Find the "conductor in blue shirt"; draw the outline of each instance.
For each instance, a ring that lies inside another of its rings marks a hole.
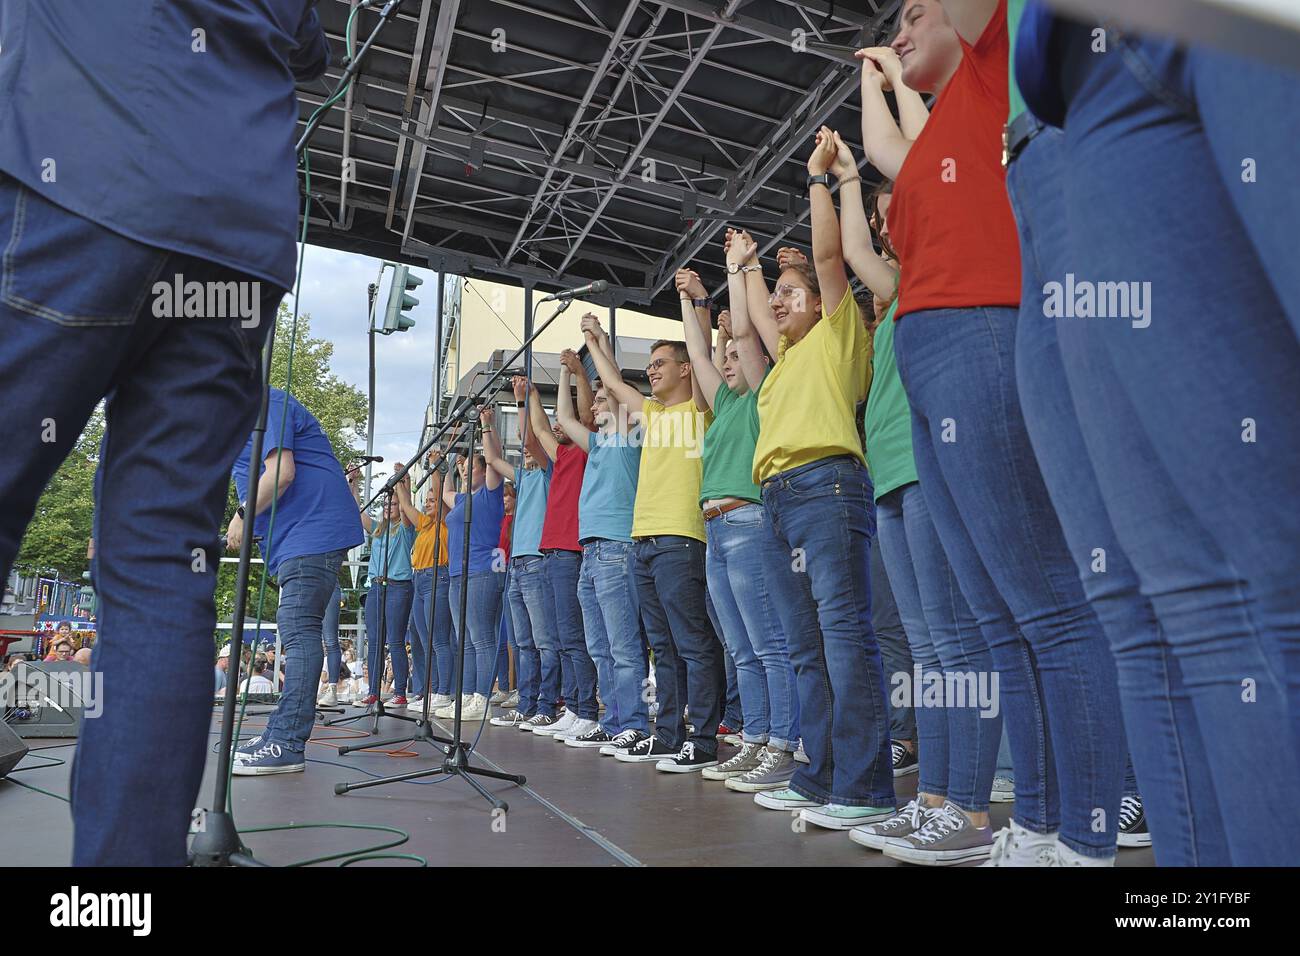
[[[227,529],[227,549],[238,553],[250,514],[269,574],[276,577],[280,593],[277,625],[285,660],[283,695],[262,733],[235,751],[234,775],[258,775],[304,771],[304,752],[314,721],[317,684],[323,665],[322,622],[338,583],[339,570],[349,550],[365,540],[358,505],[332,447],[316,418],[296,399],[275,387],[270,389],[267,426],[255,501],[250,489],[251,437],[231,471],[241,502]]]
[[[167,3],[3,0],[0,11],[0,407],[4,408],[6,445],[0,467],[0,578],[7,576],[39,497],[103,398],[107,423],[97,477],[92,579],[100,600],[100,632],[91,666],[102,675],[103,715],[83,724],[71,780],[74,865],[182,865],[205,759],[210,725],[217,544],[232,462],[251,432],[260,402],[260,350],[295,272],[298,190],[294,145],[298,115],[295,82],[316,79],[329,64],[325,37],[312,0],[171,0]],[[149,680],[159,659],[170,662],[167,682]]]

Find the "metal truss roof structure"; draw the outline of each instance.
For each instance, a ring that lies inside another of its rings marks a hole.
[[[785,244],[808,246],[805,158],[822,123],[837,128],[859,153],[858,68],[818,42],[857,47],[880,43],[902,0],[409,0],[380,35],[350,92],[332,108],[310,146],[312,201],[308,242],[468,275],[501,278],[547,290],[603,279],[610,283],[609,305],[663,305],[676,316],[673,272],[687,263],[715,290],[725,286],[720,242],[728,224],[750,229],[765,256]],[[344,26],[355,0],[321,0],[319,9],[337,61],[345,49]],[[342,74],[337,64],[324,79],[298,89],[303,123]],[[355,18],[358,46],[378,19],[368,8]]]

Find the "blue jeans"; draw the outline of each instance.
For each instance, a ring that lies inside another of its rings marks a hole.
[[[1163,701],[1173,714],[1130,734],[1143,796],[1198,822],[1195,841],[1174,842],[1153,827],[1153,845],[1170,847],[1170,859],[1226,862],[1214,819],[1215,803],[1233,865],[1292,863],[1300,857],[1300,811],[1291,797],[1300,781],[1300,578],[1300,519],[1291,504],[1300,492],[1300,441],[1292,417],[1300,376],[1299,316],[1293,233],[1300,190],[1293,175],[1243,182],[1243,158],[1282,169],[1294,160],[1296,79],[1216,54],[1181,52],[1167,42],[1115,37],[1113,54],[1077,65],[1065,79],[1069,97],[1059,188],[1070,223],[1068,258],[1081,277],[1095,281],[1145,279],[1158,294],[1146,328],[1122,319],[1057,319],[1059,347],[1080,424],[1114,529],[1159,622],[1159,631],[1132,646],[1117,647],[1126,708],[1140,707],[1152,720]],[[1159,734],[1173,722],[1186,744],[1181,765],[1156,762],[1141,734]],[[1268,827],[1236,811],[1244,802],[1281,808]],[[1113,191],[1093,203],[1083,197],[1105,180]],[[1242,707],[1243,680],[1249,680],[1254,703]],[[1141,224],[1165,224],[1156,243]],[[1180,197],[1196,195],[1195,216]]]
[[[324,613],[321,632],[325,656],[325,664],[327,675],[327,683],[335,684],[339,681],[342,659],[339,636],[340,605],[342,598],[341,588],[336,582],[335,587]]]
[[[584,631],[582,608],[578,598],[578,584],[582,560],[581,552],[550,550],[545,553],[543,561],[545,581],[550,591],[557,637],[563,659],[568,663],[567,677],[570,683],[563,689],[566,707],[582,719],[595,720],[599,714],[596,696],[597,670],[588,650]]]
[[[553,603],[544,575],[544,561],[540,555],[515,557],[511,562],[510,585],[510,606],[520,657],[520,700],[519,711],[527,716],[538,714],[554,717],[556,700],[559,696],[561,672],[559,643],[555,628]]]
[[[946,797],[969,812],[986,812],[1003,726],[1001,711],[983,716],[979,704],[946,700],[936,707],[915,701],[914,674],[932,681],[952,674],[955,681],[969,675],[986,678],[995,671],[988,645],[963,595],[930,514],[921,485],[915,482],[889,492],[877,501],[878,541],[911,649],[915,669],[906,676],[910,686],[901,689],[893,676],[894,693],[905,693],[914,703],[918,732],[919,792]]]
[[[338,588],[338,571],[347,553],[345,549],[333,552],[287,559],[280,564],[276,575],[280,590],[280,599],[277,614],[278,632],[285,663],[285,679],[280,701],[268,720],[263,737],[295,753],[303,753],[314,723],[316,692],[324,654],[319,637],[328,607]]]
[[[656,698],[659,706],[655,732],[665,746],[678,751],[687,739],[683,708],[688,707],[695,732],[689,736],[697,754],[712,756],[717,754],[717,732],[726,685],[721,644],[711,624],[706,606],[705,543],[683,536],[660,536],[639,539],[635,545],[634,574],[640,613],[655,660]]]
[[[735,665],[743,719],[743,740],[752,743],[765,743],[776,749],[794,751],[798,740],[798,694],[784,630],[772,601],[772,592],[767,580],[773,555],[781,556],[763,505],[750,504],[722,514],[705,523],[708,542],[706,565],[708,584],[723,639]]]
[[[807,799],[851,806],[893,807],[895,803],[883,665],[872,629],[868,553],[876,525],[870,480],[861,460],[837,456],[786,471],[764,481],[762,495],[780,555],[769,587],[788,641],[797,681],[803,742],[810,764],[797,767],[790,787]]]
[[[721,648],[724,667],[724,687],[722,721],[731,731],[743,730],[744,722],[737,670],[734,660],[724,640]],[[722,635],[722,627],[712,600],[712,596],[709,592],[706,596],[711,626],[717,634]]]
[[[405,696],[408,679],[408,659],[405,638],[413,596],[413,581],[389,581],[385,587],[376,581],[370,585],[365,601],[365,616],[368,644],[368,658],[370,694],[380,695],[384,673],[381,667],[381,642],[386,642],[393,669],[393,691],[396,696]]]
[[[513,628],[511,613],[505,604],[504,595],[508,593],[510,572],[508,567],[502,582],[503,594],[502,608],[500,612],[500,623],[498,629],[498,653],[495,673],[498,690],[505,692],[510,691],[510,650],[514,648],[516,661],[518,661],[518,650]],[[516,665],[516,680],[518,677],[518,665]]]
[[[907,315],[897,325],[895,346],[898,367],[912,407],[914,452],[922,491],[960,586],[984,632],[998,675],[1016,770],[1016,820],[1035,833],[1058,830],[1062,843],[1089,857],[1114,855],[1124,762],[1123,732],[1115,666],[1102,628],[1087,600],[1031,448],[1016,387],[1014,353],[1018,311],[1004,308],[923,311]],[[1006,627],[1008,610],[1016,626]]]
[[[450,612],[448,571],[446,565],[435,568],[418,569],[414,573],[414,595],[412,603],[411,620],[415,632],[411,639],[414,679],[412,690],[415,695],[423,695],[427,686],[433,694],[450,695],[453,690],[453,677],[454,655],[452,651],[453,634]],[[433,606],[432,623],[432,640],[430,640],[430,602]],[[429,670],[432,666],[433,671],[431,684]]]
[[[648,706],[643,694],[647,678],[647,663],[642,649],[635,584],[633,578],[634,546],[631,542],[598,539],[584,543],[578,595],[582,609],[588,650],[596,666],[606,708],[602,727],[612,735],[628,730],[649,731]]]
[[[872,590],[872,625],[880,651],[888,685],[895,674],[911,674],[913,662],[906,633],[879,546],[870,549],[869,578]],[[890,733],[894,740],[915,742],[917,733],[915,712],[912,702],[896,702],[892,695],[889,701]]]
[[[0,579],[7,578],[41,493],[78,438],[97,403],[107,395],[107,427],[95,483],[95,555],[90,567],[98,598],[99,635],[90,666],[102,676],[104,714],[83,724],[72,771],[73,865],[183,865],[192,809],[198,796],[211,725],[213,598],[219,557],[215,537],[224,513],[231,466],[253,429],[261,393],[258,354],[284,291],[262,283],[259,324],[245,329],[238,318],[156,318],[152,284],[179,274],[199,282],[254,281],[228,268],[134,242],[46,202],[0,172],[0,393],[10,435],[0,468]],[[161,683],[147,676],[165,659],[169,677]],[[196,548],[207,554],[203,569],[195,571]],[[50,381],[51,361],[57,364],[57,388]],[[166,755],[166,773],[159,773],[159,755]]]
[[[463,693],[489,696],[495,673],[504,573],[489,570],[471,571],[468,576],[458,575],[450,577],[450,598],[453,629],[458,640],[464,644],[464,662]],[[466,587],[466,607],[464,627],[469,641],[465,643],[466,634],[461,631],[460,614],[462,587]]]

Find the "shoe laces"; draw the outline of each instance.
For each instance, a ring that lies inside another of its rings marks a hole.
[[[611,743],[616,747],[625,747],[630,745],[637,739],[637,734],[635,730],[625,730],[614,737]]]
[[[682,746],[681,750],[677,758],[679,760],[693,760],[695,756],[695,745],[693,741],[686,741]]]
[[[898,765],[901,761],[905,759],[908,753],[907,749],[901,744],[896,741],[891,741],[892,760],[894,765]]]
[[[279,758],[282,754],[282,750],[278,744],[271,743],[261,747],[252,754],[252,759],[256,760],[268,756]]]
[[[1121,830],[1127,829],[1140,821],[1143,813],[1142,803],[1139,798],[1130,795],[1122,797],[1120,806],[1119,825]]]
[[[926,821],[913,837],[918,843],[928,844],[936,842],[962,829],[966,824],[965,814],[948,802],[937,808],[928,808]]]
[[[1002,866],[1005,859],[1014,849],[1017,842],[1010,826],[999,829],[994,835],[988,863],[992,866]]]
[[[873,827],[873,832],[880,831],[892,831],[906,827],[913,832],[920,830],[920,822],[928,808],[924,807],[918,799],[913,799],[893,817]]]
[[[781,752],[765,747],[758,766],[743,776],[748,777],[758,778],[772,771],[779,763],[782,756]]]
[[[740,751],[734,755],[723,764],[720,769],[726,769],[736,765],[742,764],[753,757],[755,750],[764,745],[753,743],[742,744]],[[765,753],[767,748],[763,748]]]

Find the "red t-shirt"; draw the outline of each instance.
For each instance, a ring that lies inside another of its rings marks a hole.
[[[512,513],[504,516],[501,526],[498,547],[504,555],[509,556],[511,552],[511,541],[512,525],[514,514]]]
[[[974,48],[962,40],[963,61],[935,104],[927,124],[911,148],[895,184],[888,216],[892,241],[901,265],[900,300],[896,318],[921,310],[1020,305],[1021,275],[1017,227],[1005,187],[1006,169],[1001,165],[1002,135],[1009,109],[1009,44],[1007,28],[1006,0],[1002,0]]]
[[[581,551],[578,535],[579,522],[578,515],[579,500],[588,453],[573,443],[558,445],[548,496],[546,512],[539,546],[541,550],[555,549]]]

